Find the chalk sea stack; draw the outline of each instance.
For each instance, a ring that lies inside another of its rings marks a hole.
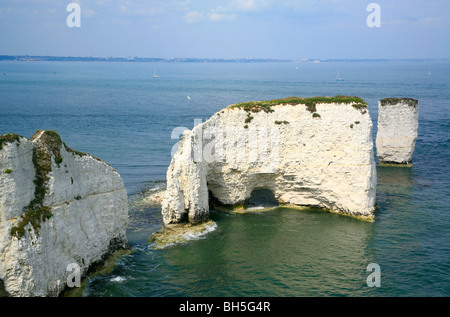
[[[128,219],[127,194],[121,177],[112,167],[103,161],[88,154],[76,151],[66,146],[55,131],[38,131],[29,139],[14,134],[0,135],[0,278],[2,286],[10,296],[58,296],[67,286],[68,277],[73,271],[67,271],[69,264],[75,264],[79,266],[82,277],[92,268],[103,263],[113,253],[128,249],[126,234]]]
[[[419,111],[418,100],[407,98],[386,98],[380,100],[378,106],[378,128],[376,140],[377,155],[380,165],[389,165],[412,166],[412,159],[418,134],[419,118]]]
[[[295,97],[266,101],[238,103],[223,109],[204,122],[183,134],[167,172],[167,189],[161,206],[165,226],[183,223],[202,223],[208,219],[210,208],[232,210],[245,209],[252,192],[257,189],[270,190],[281,206],[298,207],[316,207],[366,220],[373,220],[375,211],[376,169],[373,150],[372,123],[366,102],[359,97],[337,96],[307,98]]]

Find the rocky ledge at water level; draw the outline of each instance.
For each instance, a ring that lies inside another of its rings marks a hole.
[[[194,224],[209,220],[209,208],[234,210],[246,208],[252,192],[257,189],[269,189],[281,206],[297,207],[304,206],[319,207],[333,212],[373,221],[375,211],[376,169],[373,150],[372,123],[366,102],[358,97],[337,96],[305,98],[293,97],[275,100],[243,103],[232,105],[215,114],[208,120],[183,134],[167,172],[167,187],[162,205],[162,213],[165,227],[181,223]]]
[[[69,275],[76,273],[78,266],[81,279],[93,268],[103,263],[114,253],[128,249],[126,230],[128,219],[127,194],[121,177],[113,168],[103,161],[88,154],[72,150],[62,142],[59,135],[53,131],[37,131],[30,140],[15,134],[0,135],[0,279],[6,292],[12,296],[58,296],[66,288]]]

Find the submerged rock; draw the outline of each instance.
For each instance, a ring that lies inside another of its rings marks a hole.
[[[386,165],[390,164],[412,166],[412,159],[418,134],[419,116],[418,100],[407,98],[386,98],[379,101],[378,112],[378,128],[376,140],[377,156],[381,165]]]
[[[67,280],[72,271],[68,270],[68,265],[73,263],[79,266],[81,276],[85,275],[91,268],[105,262],[108,256],[118,250],[127,248],[126,230],[128,219],[127,194],[121,177],[113,168],[103,161],[88,154],[72,150],[63,143],[55,131],[37,131],[30,140],[20,136],[9,134],[0,138],[0,278],[3,282],[5,290],[12,296],[58,296],[67,286]]]
[[[145,203],[147,205],[161,205],[164,198],[165,192],[164,188],[159,190],[146,191],[148,192],[144,193],[145,197],[144,196],[143,203]]]
[[[173,224],[164,226],[160,231],[154,233],[150,236],[149,241],[154,249],[161,249],[177,244],[183,243],[192,240],[200,238],[206,234],[215,230],[217,226],[215,222],[210,220],[199,224],[193,224],[189,223],[181,224]]]
[[[281,206],[312,206],[372,221],[375,210],[376,172],[373,150],[372,123],[365,100],[355,97],[337,96],[331,97],[300,98],[296,97],[277,100],[243,103],[230,106],[214,115],[208,120],[183,134],[167,172],[167,187],[162,205],[162,214],[165,225],[181,223],[201,223],[209,218],[209,208],[236,209],[245,210],[253,190],[262,188],[270,190]]]

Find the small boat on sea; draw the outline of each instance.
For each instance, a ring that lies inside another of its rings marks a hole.
[[[154,74],[153,78],[159,78],[158,74],[157,76],[156,68],[155,67]]]
[[[344,77],[343,79],[340,75],[340,73],[339,71],[336,77],[336,81],[344,81]]]

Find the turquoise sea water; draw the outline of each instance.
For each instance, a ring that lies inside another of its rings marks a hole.
[[[450,63],[405,62],[401,63],[339,63],[301,64],[285,63],[225,64],[76,63],[40,62],[0,62],[0,79],[0,134],[15,133],[30,137],[36,129],[55,129],[70,147],[98,156],[111,164],[123,177],[130,199],[130,226],[127,237],[135,253],[121,258],[112,273],[91,279],[84,296],[450,296],[450,182],[448,168],[450,153]],[[202,238],[161,250],[151,250],[147,241],[150,234],[162,227],[162,220],[158,206],[143,206],[140,202],[142,191],[163,186],[172,148],[176,141],[170,136],[175,127],[193,128],[194,119],[205,120],[226,106],[237,102],[299,96],[319,96],[350,95],[362,97],[368,102],[376,133],[377,101],[385,97],[408,97],[418,99],[420,108],[419,133],[412,168],[378,167],[377,203],[380,207],[374,222],[370,223],[317,210],[274,209],[270,211],[239,214],[212,212],[211,217],[217,224],[217,229]],[[381,269],[381,288],[369,288],[366,283],[368,263],[378,263]],[[341,83],[334,80],[338,71],[345,80]],[[160,78],[152,79],[155,67]]]

